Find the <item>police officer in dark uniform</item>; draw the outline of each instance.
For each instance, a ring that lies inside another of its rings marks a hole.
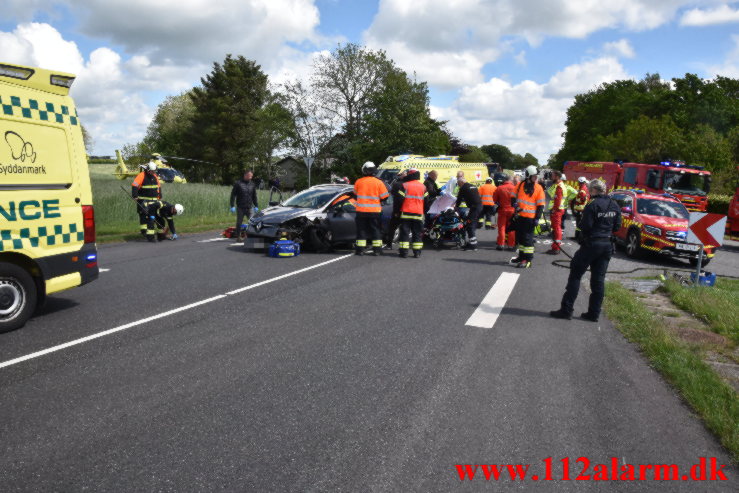
[[[466,223],[465,229],[469,240],[464,250],[477,251],[477,244],[476,231],[480,214],[482,211],[482,201],[478,191],[477,187],[466,181],[463,172],[458,172],[457,179],[458,186],[459,186],[455,208],[459,209],[464,203],[469,210],[465,219]]]
[[[549,313],[552,317],[562,319],[571,319],[580,286],[581,278],[589,267],[591,271],[591,277],[590,281],[591,293],[589,300],[588,311],[581,314],[581,318],[594,322],[598,321],[605,292],[605,276],[614,248],[612,236],[621,227],[621,213],[618,204],[607,195],[605,183],[600,180],[594,180],[589,183],[589,191],[593,199],[584,209],[580,226],[582,237],[581,245],[571,261],[570,272],[565,292],[562,299],[560,309]]]

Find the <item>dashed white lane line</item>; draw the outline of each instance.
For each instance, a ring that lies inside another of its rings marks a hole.
[[[499,277],[475,311],[467,321],[465,325],[482,328],[491,329],[495,324],[500,314],[515,286],[520,275],[515,273],[503,272]]]
[[[110,271],[110,269],[104,268],[99,268],[99,272],[106,272]]]
[[[142,319],[119,326],[111,329],[93,334],[20,357],[0,363],[0,369],[7,367],[32,359],[36,358],[109,335],[179,313],[185,311],[252,289],[308,271],[342,260],[353,257],[349,254],[301,269],[257,283],[202,300]]]

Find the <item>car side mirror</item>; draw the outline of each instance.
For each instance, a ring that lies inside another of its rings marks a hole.
[[[625,214],[632,214],[633,212],[632,208],[630,207],[622,207],[621,210],[622,213]]]
[[[335,217],[339,217],[343,216],[344,212],[341,208],[338,208],[333,211],[333,216]]]
[[[278,201],[272,201],[268,202],[269,206],[277,206],[281,203]]]

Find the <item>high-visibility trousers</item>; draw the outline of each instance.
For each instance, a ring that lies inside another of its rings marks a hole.
[[[554,211],[554,209],[551,213],[551,219],[553,242],[552,246],[552,250],[557,251],[561,250],[562,236],[563,236],[562,227],[562,221],[564,214],[565,210],[560,210]]]
[[[513,209],[503,210],[505,209],[498,209],[498,225],[497,246],[505,246],[514,247],[516,243],[515,234],[515,230],[508,230],[508,224],[514,212]],[[506,239],[506,234],[507,236],[507,242]]]

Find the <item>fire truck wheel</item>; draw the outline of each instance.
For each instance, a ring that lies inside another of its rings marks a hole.
[[[636,258],[640,256],[641,252],[641,243],[640,236],[639,232],[635,230],[631,230],[628,235],[625,249],[628,256],[632,258]]]
[[[0,333],[14,330],[23,326],[32,314],[36,307],[37,294],[35,284],[30,274],[23,268],[11,263],[0,262]]]

